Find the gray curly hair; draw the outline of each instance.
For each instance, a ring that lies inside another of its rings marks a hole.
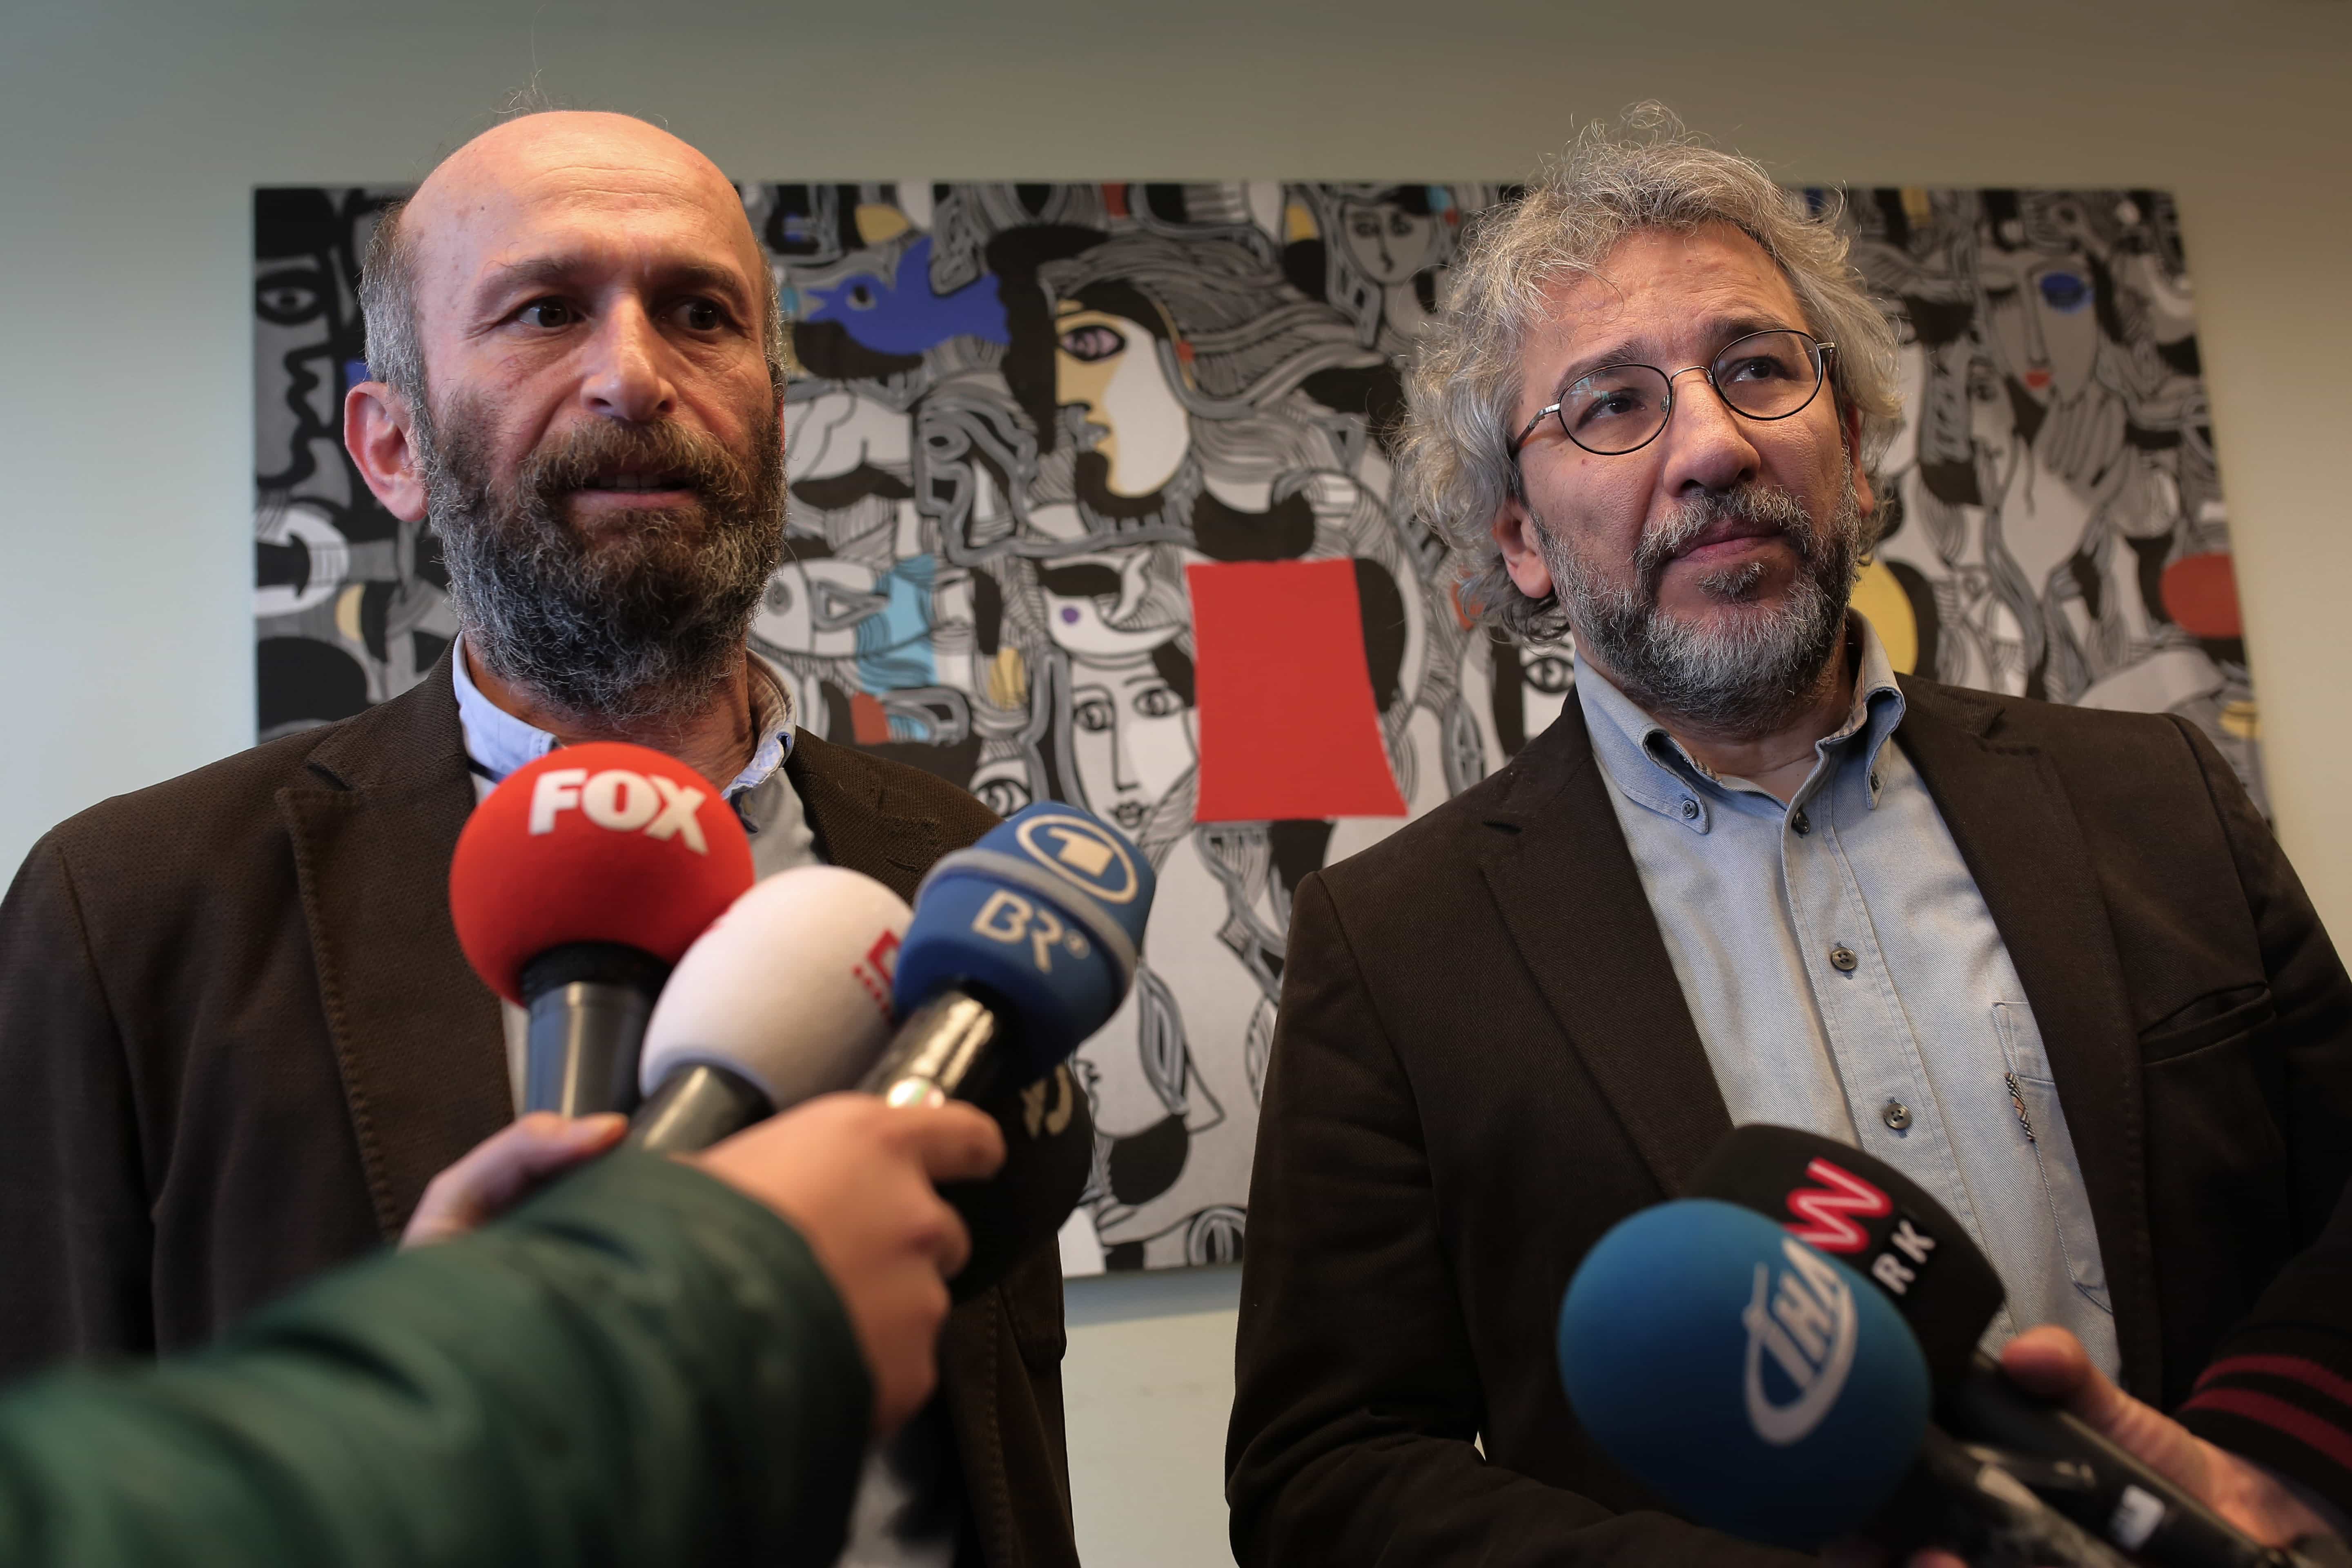
[[[1507,445],[1516,434],[1521,349],[1546,308],[1546,293],[1567,280],[1597,275],[1620,240],[1639,230],[1688,231],[1726,223],[1753,238],[1788,278],[1815,336],[1833,342],[1832,394],[1860,414],[1862,457],[1866,467],[1883,450],[1899,418],[1895,333],[1850,261],[1837,204],[1816,215],[1801,195],[1780,188],[1759,163],[1701,144],[1663,105],[1645,103],[1627,111],[1622,132],[1595,121],[1580,135],[1564,159],[1519,198],[1479,215],[1449,278],[1447,305],[1424,334],[1409,375],[1398,491],[1405,505],[1435,527],[1454,549],[1464,607],[1520,641],[1554,639],[1567,628],[1556,595],[1531,599],[1509,579],[1491,525],[1519,481]]]

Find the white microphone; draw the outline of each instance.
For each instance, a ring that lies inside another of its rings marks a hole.
[[[646,1102],[633,1121],[629,1145],[657,1152],[684,1152],[704,1148],[770,1114],[817,1095],[856,1088],[887,1047],[893,1023],[891,998],[899,946],[912,914],[906,901],[870,877],[838,867],[809,865],[767,878],[739,897],[680,959],[646,1024],[639,1069]]]

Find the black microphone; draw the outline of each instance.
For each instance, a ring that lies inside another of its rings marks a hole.
[[[986,1096],[976,1103],[996,1120],[1007,1148],[1004,1164],[987,1180],[941,1184],[940,1194],[964,1219],[972,1249],[966,1266],[950,1282],[951,1299],[960,1305],[999,1281],[1039,1246],[1052,1241],[1076,1209],[1092,1171],[1096,1139],[1087,1096],[1066,1062],[1034,1083]]]
[[[1979,1463],[1994,1462],[2083,1529],[2154,1568],[2282,1568],[2295,1557],[2255,1542],[2169,1480],[2057,1405],[2020,1389],[1977,1344],[2003,1300],[1997,1274],[1955,1218],[1902,1173],[1853,1148],[1802,1130],[1757,1124],[1738,1128],[1695,1173],[1686,1194],[1734,1203],[1760,1213],[1798,1237],[1847,1261],[1894,1302],[1920,1341],[1937,1386],[1937,1418],[1945,1434],[1979,1446],[1967,1451]],[[1965,1462],[1942,1449],[1944,1479],[1960,1475]]]

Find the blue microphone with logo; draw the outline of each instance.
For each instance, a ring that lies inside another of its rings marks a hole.
[[[1078,807],[1047,801],[1023,810],[968,848],[941,858],[920,887],[897,963],[893,997],[903,1025],[863,1087],[896,1103],[931,1103],[1024,1086],[1045,1077],[1110,1019],[1131,985],[1157,879],[1141,852],[1116,829]]]
[[[1753,1211],[1712,1199],[1686,1199],[1651,1207],[1619,1223],[1590,1251],[1571,1280],[1558,1318],[1558,1358],[1564,1390],[1579,1423],[1618,1464],[1662,1493],[1685,1518],[1752,1541],[1808,1550],[1856,1529],[1895,1493],[1920,1450],[1933,1403],[1927,1367],[1916,1340],[1889,1300],[1855,1273]]]

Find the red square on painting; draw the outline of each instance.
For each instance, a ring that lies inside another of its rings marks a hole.
[[[1196,700],[1200,738],[1200,779],[1195,819],[1201,822],[1403,816],[1407,810],[1387,761],[1367,662],[1354,564],[1348,559],[1193,565],[1187,568],[1196,647]]]

